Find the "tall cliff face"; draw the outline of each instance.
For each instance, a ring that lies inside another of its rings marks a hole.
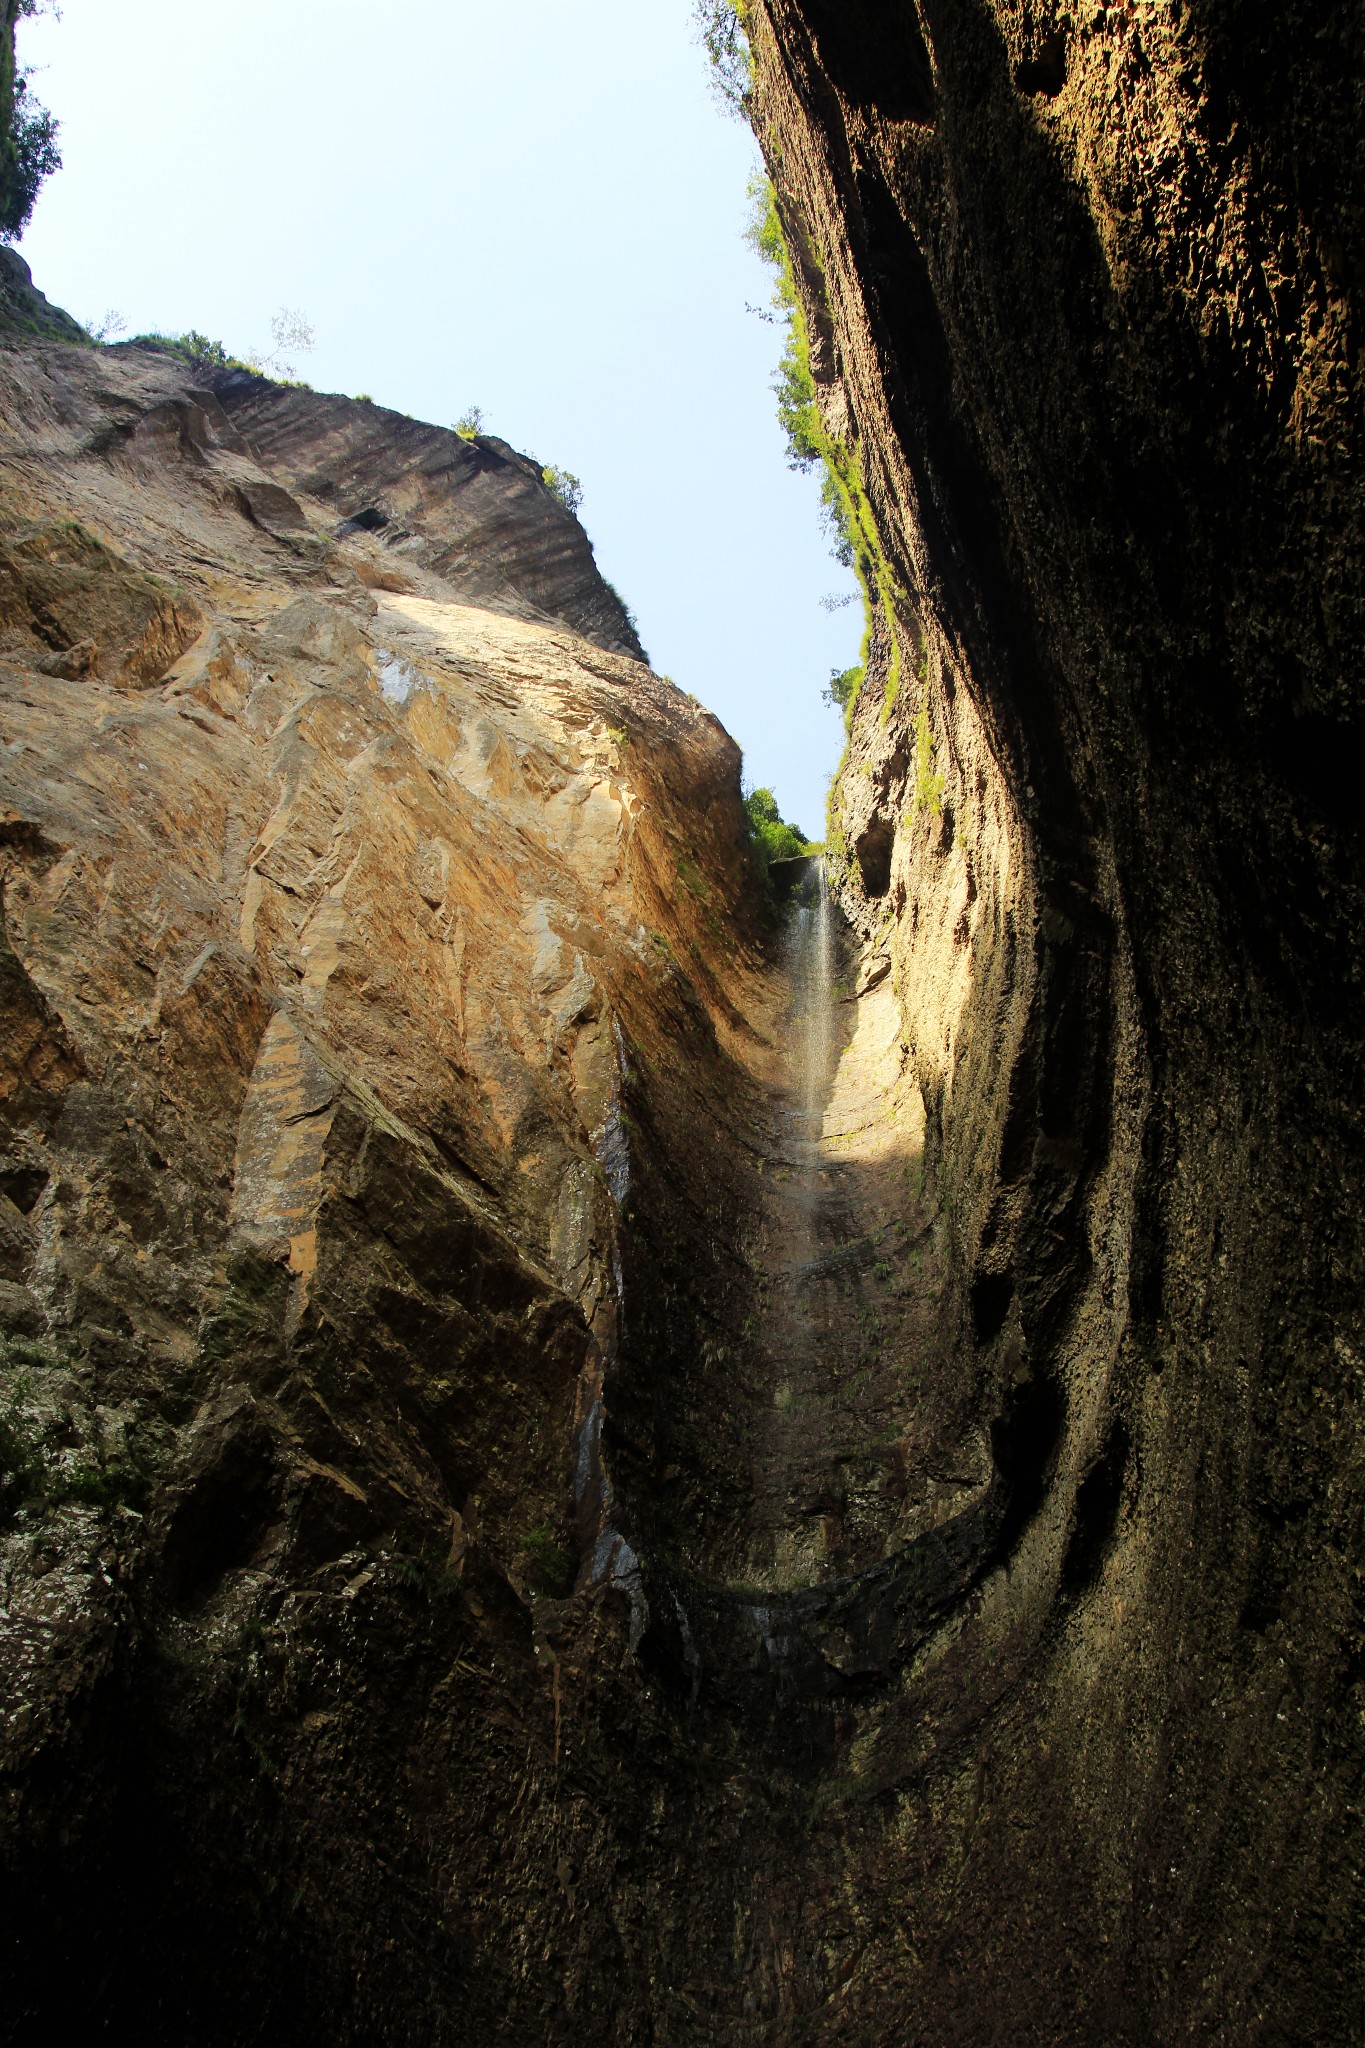
[[[468,2038],[497,2010],[524,2033],[548,1997],[540,1968],[518,2007],[518,1946],[572,1911],[561,1779],[582,1697],[559,1673],[566,1631],[610,1687],[645,1600],[601,1448],[604,1382],[619,1360],[624,1219],[636,1170],[626,1095],[643,1115],[677,1072],[679,1117],[721,1130],[767,1043],[746,1020],[771,1005],[739,800],[739,752],[707,712],[649,672],[577,526],[516,454],[344,401],[227,380],[220,396],[173,355],[20,340],[0,351],[0,638],[3,948],[0,952],[0,1413],[7,2037],[26,2039],[90,2008],[168,2040],[181,2034]],[[496,1876],[504,1814],[516,1878]]]
[[[827,6],[821,0],[755,0],[756,116],[804,294],[822,417],[861,463],[897,595],[858,705],[838,796],[848,912],[893,958],[908,1057],[925,1096],[930,1180],[949,1212],[967,1374],[1034,1474],[1007,1571],[924,1660],[862,1769],[857,1824],[860,2016],[866,2039],[1349,2039],[1359,2007],[1360,1893],[1348,1847],[1360,1792],[1361,591],[1359,20],[1280,20],[1273,41],[1246,9],[1205,6]]]
[[[1352,106],[1335,96],[1330,43],[1301,37],[1273,71],[1236,10],[754,1],[755,110],[803,293],[823,421],[865,476],[889,591],[836,792],[835,904],[799,870],[779,930],[765,925],[744,854],[736,752],[712,719],[649,670],[580,533],[513,450],[145,350],[78,347],[11,267],[0,369],[0,1007],[0,1377],[5,2029],[24,2042],[91,2019],[155,2042],[941,2043],[1353,2039],[1362,1991],[1354,1836],[1361,1787],[1358,865],[1359,258]]]

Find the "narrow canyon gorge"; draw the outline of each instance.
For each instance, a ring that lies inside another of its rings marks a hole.
[[[761,868],[749,843],[738,748],[703,705],[654,672],[578,521],[512,446],[141,342],[96,345],[0,246],[0,1759],[4,2040],[103,2032],[144,2042],[904,2048],[1358,2042],[1364,2008],[1365,1538],[1362,926],[1362,261],[1365,249],[1365,16],[1219,0],[747,0],[743,93],[771,181],[819,443],[845,486],[870,624],[823,852]]]

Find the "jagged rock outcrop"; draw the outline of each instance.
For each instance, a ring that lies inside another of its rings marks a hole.
[[[0,244],[0,333],[12,339],[42,337],[82,344],[90,339],[84,329],[62,309],[52,306],[43,293],[34,286],[29,266],[16,250]]]
[[[234,424],[270,472],[334,511],[338,533],[373,535],[400,576],[405,564],[420,563],[472,600],[497,610],[512,604],[561,621],[610,652],[645,660],[636,632],[619,599],[597,572],[586,536],[576,520],[567,517],[542,481],[541,467],[491,435],[463,436],[372,405],[280,386],[243,371],[226,371],[214,377],[215,393]]]

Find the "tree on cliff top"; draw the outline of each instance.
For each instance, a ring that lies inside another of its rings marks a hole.
[[[41,183],[62,164],[56,141],[57,124],[52,115],[29,93],[27,73],[16,67],[15,36],[18,19],[51,9],[51,0],[0,0],[4,10],[0,31],[0,240],[12,240],[28,225]]]
[[[812,849],[801,829],[782,819],[773,791],[758,787],[744,797],[749,839],[765,890],[769,891],[768,874],[772,861],[799,857]]]
[[[744,116],[752,79],[752,63],[744,19],[746,8],[734,0],[694,0],[693,15],[699,39],[713,67],[713,80],[717,96],[735,113]]]

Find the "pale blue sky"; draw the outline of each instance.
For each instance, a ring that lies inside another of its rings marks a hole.
[[[826,613],[819,598],[851,587],[819,528],[815,479],[788,471],[770,389],[780,332],[744,309],[767,303],[768,278],[741,238],[754,140],[713,103],[687,0],[522,0],[514,7],[434,0],[238,0],[228,10],[160,0],[62,0],[62,19],[22,24],[20,60],[40,68],[33,89],[61,120],[65,167],[45,189],[21,248],[46,293],[84,320],[118,308],[134,330],[200,328],[236,351],[268,348],[270,315],[283,305],[302,310],[316,328],[317,348],[298,368],[319,389],[349,391],[447,425],[476,403],[489,431],[583,479],[582,515],[602,567],[635,611],[655,665],[714,709],[744,748],[748,780],[773,786],[785,814],[821,837],[825,782],[841,747],[840,717],[820,700],[830,669],[857,659],[859,607]]]

